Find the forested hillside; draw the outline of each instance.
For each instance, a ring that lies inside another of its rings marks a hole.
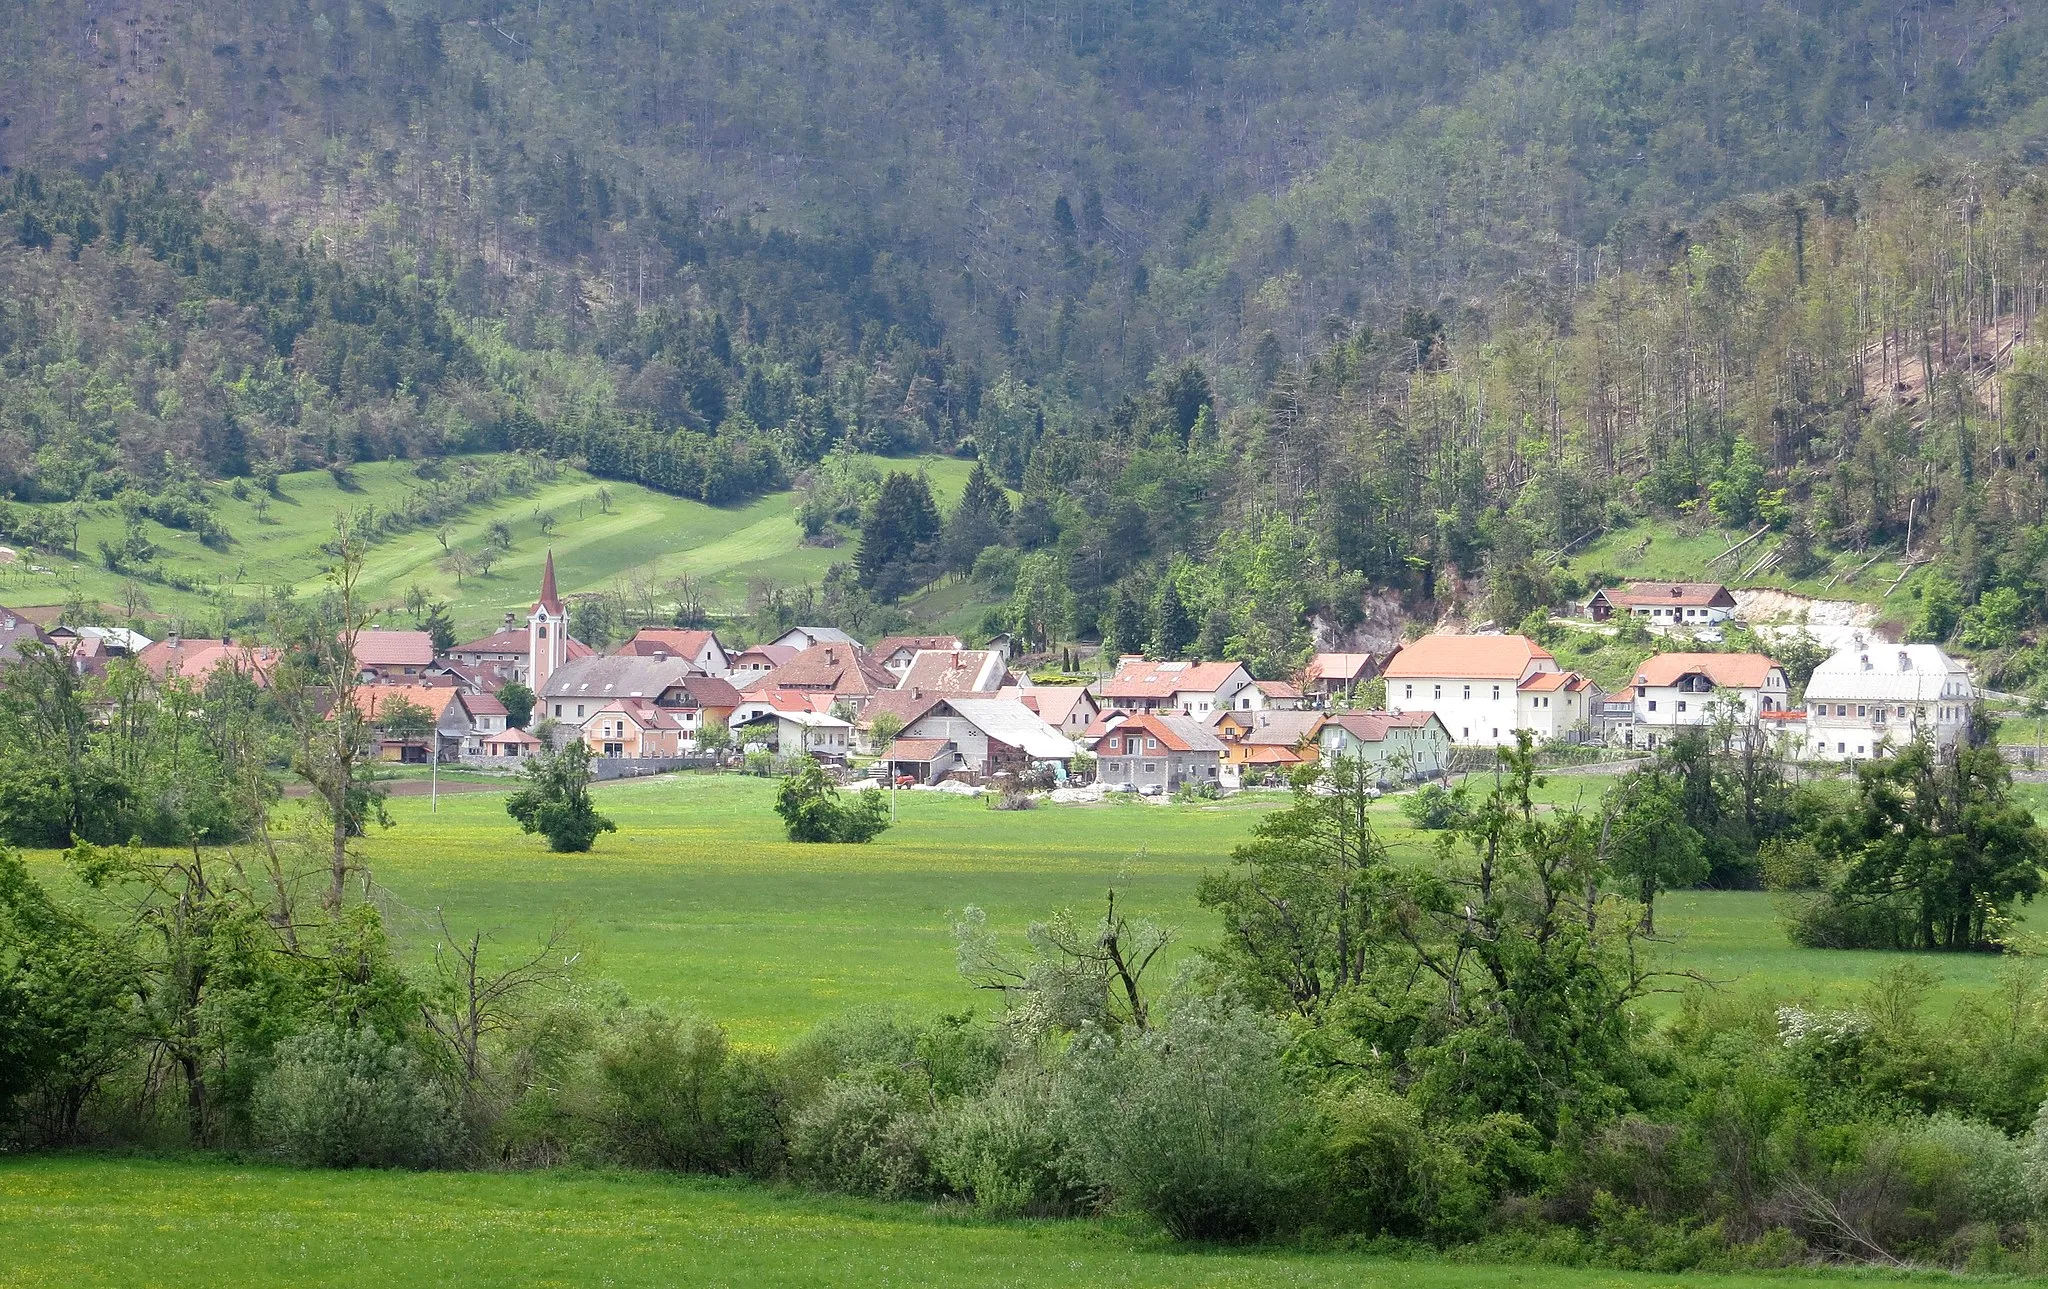
[[[2037,603],[2042,367],[2025,343],[2042,280],[2040,146],[2048,19],[1995,4],[1289,4],[1138,0],[1076,6],[970,0],[618,3],[10,3],[0,65],[1,488],[24,500],[99,502],[173,480],[515,446],[588,461],[593,471],[720,503],[807,480],[807,514],[873,511],[878,484],[833,496],[830,448],[975,455],[1020,498],[938,535],[881,533],[857,580],[882,601],[951,570],[1025,633],[1238,653],[1276,667],[1301,653],[1313,623],[1345,630],[1376,590],[1515,620],[1584,577],[1542,557],[1594,529],[1647,515],[1782,528],[1791,565],[1891,543],[1944,554],[1926,631],[1943,634],[1989,589]]]

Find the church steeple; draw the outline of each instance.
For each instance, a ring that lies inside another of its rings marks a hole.
[[[538,696],[549,678],[567,660],[568,615],[559,597],[551,549],[546,557],[539,598],[529,612],[529,659],[528,682]]]
[[[540,593],[536,608],[545,608],[551,616],[561,617],[564,612],[558,596],[555,570],[551,548],[546,555]]]

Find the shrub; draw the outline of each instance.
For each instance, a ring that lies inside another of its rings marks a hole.
[[[1397,1236],[1431,1236],[1469,1229],[1483,1210],[1483,1199],[1463,1161],[1442,1134],[1428,1131],[1416,1106],[1391,1092],[1373,1087],[1358,1087],[1326,1100],[1321,1109],[1314,1160],[1315,1192],[1324,1198],[1327,1220],[1339,1229]]]
[[[1000,811],[1020,811],[1036,809],[1040,800],[1027,792],[1012,790],[993,795],[988,798],[988,809]]]
[[[1298,1096],[1281,1068],[1278,1041],[1257,1015],[1210,999],[1181,1004],[1162,1028],[1130,1035],[1118,1043],[1100,1034],[1076,1046],[1071,1110],[1077,1152],[1089,1179],[1107,1190],[1114,1202],[1151,1216],[1177,1239],[1243,1240],[1278,1230],[1299,1219],[1296,1174],[1303,1125]]]
[[[902,1198],[931,1192],[935,1178],[924,1145],[924,1124],[905,1094],[879,1081],[859,1077],[834,1079],[794,1117],[790,1135],[790,1161],[798,1176],[816,1187],[882,1198]]]
[[[257,1139],[295,1163],[320,1167],[431,1167],[451,1160],[458,1149],[456,1120],[450,1099],[414,1051],[371,1030],[322,1028],[284,1041],[276,1050],[272,1067],[259,1083],[251,1114]]]
[[[598,1113],[606,1154],[626,1164],[687,1171],[726,1172],[736,1154],[725,1130],[728,1048],[723,1030],[706,1021],[649,1008],[633,1011],[607,1036],[597,1051]]]
[[[788,838],[795,842],[866,843],[890,826],[888,804],[880,790],[870,789],[859,793],[850,801],[844,800],[819,763],[805,756],[777,790],[776,810],[783,820]]]
[[[1066,1124],[1052,1079],[1033,1069],[1007,1073],[981,1095],[960,1098],[943,1105],[931,1128],[931,1153],[936,1171],[950,1188],[969,1197],[979,1210],[993,1216],[1053,1216],[1075,1213],[1089,1198],[1088,1188],[1077,1178]]]
[[[1945,1233],[1971,1222],[2002,1224],[2024,1220],[2033,1206],[2028,1186],[2027,1159],[2019,1144],[1991,1125],[1943,1113],[1915,1122],[1901,1133],[1900,1159],[1912,1185],[1914,1209],[1933,1215]]]
[[[1462,793],[1436,784],[1427,784],[1405,798],[1402,803],[1403,812],[1413,826],[1419,829],[1434,831],[1451,828],[1464,817],[1465,807]]]

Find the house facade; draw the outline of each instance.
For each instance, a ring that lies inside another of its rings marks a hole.
[[[1442,776],[1448,766],[1452,745],[1449,732],[1434,712],[1353,711],[1328,716],[1318,729],[1321,757],[1328,762],[1344,760],[1365,762],[1375,782],[1394,784]]]
[[[1254,682],[1243,665],[1232,662],[1153,661],[1133,654],[1120,657],[1115,674],[1096,690],[1102,706],[1137,713],[1163,712],[1207,719],[1219,711],[1231,709],[1240,691]]]
[[[1979,694],[1965,666],[1933,644],[1892,645],[1878,639],[1863,639],[1835,652],[1816,669],[1806,688],[1806,724],[1801,739],[1805,755],[1815,760],[1844,761],[1885,755],[1918,738],[1927,738],[1938,748],[1952,747],[1966,738]]]
[[[1306,691],[1327,700],[1351,695],[1359,685],[1369,682],[1380,674],[1382,660],[1372,653],[1354,652],[1320,652],[1312,656],[1304,671],[1304,687]]]
[[[1325,716],[1310,710],[1230,710],[1218,717],[1211,729],[1224,746],[1223,780],[1227,786],[1240,786],[1250,777],[1282,775],[1319,758],[1318,733]]]
[[[933,696],[904,726],[897,739],[935,740],[948,744],[957,759],[955,769],[979,776],[1029,769],[1036,764],[1069,762],[1077,751],[1074,742],[1015,698],[959,693]]]
[[[1623,733],[1623,743],[1655,750],[1675,729],[1731,720],[1746,726],[1756,725],[1767,713],[1784,711],[1789,705],[1789,683],[1781,665],[1762,654],[1668,653],[1647,658],[1634,675],[1630,693],[1632,703],[1631,728]]]
[[[954,651],[966,649],[965,642],[958,637],[948,636],[892,636],[879,639],[869,651],[869,658],[901,680],[909,670],[917,654],[926,651]]]
[[[1654,625],[1673,626],[1708,626],[1727,621],[1736,611],[1736,601],[1726,587],[1718,583],[1632,582],[1625,588],[1603,588],[1590,597],[1587,607],[1589,615],[1595,622],[1605,622],[1617,616],[1633,617]]]
[[[1084,686],[1034,686],[1020,691],[1017,699],[1069,739],[1079,739],[1099,713],[1101,709],[1094,695]]]
[[[1490,636],[1429,635],[1412,642],[1392,657],[1383,673],[1387,683],[1387,708],[1394,713],[1434,712],[1456,746],[1506,746],[1514,744],[1519,729],[1540,738],[1563,737],[1592,716],[1590,682],[1574,673],[1563,673],[1552,654],[1527,637],[1516,635]]]
[[[1202,721],[1192,717],[1157,713],[1143,713],[1130,716],[1101,738],[1096,747],[1098,783],[1173,792],[1184,786],[1220,785],[1224,744]]]
[[[637,699],[672,708],[685,706],[684,686],[693,677],[707,681],[686,659],[610,655],[579,658],[564,665],[549,678],[536,703],[535,718],[555,721],[562,738],[581,737],[583,726],[602,708],[616,700]]]

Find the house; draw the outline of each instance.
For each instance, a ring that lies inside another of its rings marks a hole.
[[[0,608],[0,665],[11,664],[21,660],[20,648],[25,645],[41,645],[47,647],[57,647],[51,637],[39,626],[13,609]]]
[[[1434,712],[1353,711],[1330,715],[1317,731],[1323,760],[1360,760],[1370,767],[1375,782],[1391,784],[1441,776],[1447,768],[1452,744],[1449,732]]]
[[[601,707],[617,699],[645,699],[662,706],[681,707],[685,702],[678,692],[691,677],[700,676],[693,662],[678,658],[656,658],[625,655],[594,655],[566,662],[547,681],[536,702],[535,717],[559,722],[567,736],[580,736],[581,728]]]
[[[153,642],[139,632],[126,628],[89,626],[74,628],[60,623],[44,630],[48,643],[67,654],[78,674],[104,676],[109,662],[118,658],[134,658]],[[4,659],[5,644],[0,642],[0,659]],[[0,638],[5,636],[6,628],[0,624]],[[8,610],[0,609],[0,618],[4,618]]]
[[[546,557],[539,596],[529,610],[523,627],[514,613],[508,613],[500,630],[492,635],[458,645],[447,653],[450,660],[475,670],[485,688],[494,692],[505,683],[515,681],[541,693],[550,677],[567,663],[594,656],[595,651],[569,634],[567,610],[559,596],[551,550]]]
[[[1964,665],[1933,644],[1894,645],[1861,636],[1817,666],[1806,688],[1805,755],[1817,760],[1851,760],[1883,755],[1923,736],[1939,748],[1952,747],[1966,738],[1979,693]]]
[[[732,670],[731,658],[714,631],[699,629],[642,628],[614,652],[621,654],[651,657],[675,657],[689,660],[708,676],[724,676]]]
[[[545,747],[540,740],[526,730],[513,728],[503,730],[480,737],[477,755],[484,758],[507,759],[520,759],[538,754]]]
[[[1079,738],[1101,710],[1093,694],[1084,686],[1063,686],[1039,685],[1023,690],[1017,695],[1018,700],[1052,726],[1070,738]]]
[[[827,713],[777,710],[763,714],[745,723],[745,732],[739,736],[749,743],[762,742],[783,755],[806,755],[822,760],[843,761],[851,750],[853,723]]]
[[[1737,603],[1724,585],[1714,583],[1662,582],[1632,582],[1625,588],[1604,588],[1594,593],[1586,605],[1589,616],[1596,622],[1608,621],[1617,614],[1624,614],[1653,624],[1685,626],[1703,626],[1724,622],[1734,615]]]
[[[896,678],[871,660],[854,644],[827,642],[812,646],[771,671],[742,677],[742,692],[750,693],[770,688],[828,694],[860,711],[877,694],[896,688]]]
[[[1226,782],[1234,786],[1245,781],[1246,776],[1268,773],[1286,773],[1297,766],[1319,759],[1317,735],[1324,716],[1320,712],[1289,710],[1234,710],[1223,713],[1211,728],[1224,745],[1224,772]]]
[[[1725,719],[1752,726],[1766,713],[1786,709],[1790,690],[1783,668],[1768,656],[1752,653],[1667,653],[1649,657],[1638,668],[1631,687],[1632,728],[1623,733],[1623,742],[1655,750],[1674,728],[1704,725]]]
[[[597,709],[581,728],[581,739],[594,755],[606,758],[670,759],[682,756],[694,743],[694,728],[686,728],[680,710],[658,706],[647,699],[626,698],[614,700]]]
[[[451,687],[455,695],[454,702],[467,718],[467,728],[461,739],[460,753],[465,756],[483,756],[483,742],[506,732],[508,713],[503,703],[492,695],[476,693],[462,688]]]
[[[426,669],[434,663],[432,634],[424,631],[388,630],[374,627],[357,632],[353,652],[360,680],[369,684],[403,685],[415,684]]]
[[[1206,718],[1218,711],[1233,707],[1239,691],[1254,682],[1243,665],[1233,662],[1154,661],[1134,654],[1120,657],[1115,674],[1097,687],[1102,704],[1135,713],[1164,712]]]
[[[942,781],[949,775],[965,767],[954,742],[939,738],[907,738],[899,736],[891,742],[881,755],[886,774],[891,780],[906,779],[916,783],[934,784]]]
[[[792,648],[800,652],[821,644],[829,643],[859,648],[858,642],[850,635],[836,627],[797,626],[789,629],[768,643]]]
[[[1096,748],[1098,781],[1102,784],[1173,792],[1184,786],[1219,785],[1224,743],[1197,718],[1152,712],[1132,715],[1102,737]]]
[[[950,744],[957,758],[956,769],[978,776],[1027,769],[1038,763],[1068,763],[1076,752],[1075,743],[1012,696],[953,693],[930,696],[924,706],[905,722],[897,739],[938,739]]]
[[[924,649],[916,652],[908,665],[898,675],[898,688],[923,690],[929,692],[997,692],[1008,680],[1007,660],[994,650]]]
[[[1592,740],[1600,735],[1599,721],[1604,708],[1606,693],[1598,684],[1577,671],[1536,673],[1517,686],[1517,712],[1514,729],[1527,731],[1539,742]]]
[[[729,675],[742,680],[756,674],[771,671],[796,657],[802,651],[794,646],[776,645],[756,645],[741,650],[731,655]]]
[[[869,653],[870,658],[901,679],[909,669],[916,654],[922,651],[957,651],[965,648],[965,642],[958,637],[948,636],[889,636],[877,641]]]
[[[1241,711],[1280,710],[1298,710],[1305,706],[1305,697],[1300,689],[1285,681],[1254,681],[1249,685],[1240,688],[1234,698],[1234,709]]]
[[[227,666],[249,677],[261,688],[269,688],[273,671],[280,660],[279,651],[268,647],[255,647],[228,639],[185,638],[172,631],[166,638],[147,647],[137,657],[137,664],[159,681],[176,676],[202,681],[220,666]]]
[[[1399,713],[1425,711],[1437,714],[1456,745],[1512,746],[1518,728],[1529,728],[1520,688],[1537,677],[1561,671],[1553,655],[1532,640],[1521,635],[1467,636],[1427,635],[1407,644],[1390,659],[1385,668],[1388,710]],[[1547,695],[1546,689],[1534,689],[1532,694]],[[1556,682],[1540,681],[1546,687]]]
[[[1304,688],[1310,693],[1329,699],[1349,696],[1361,685],[1375,678],[1380,673],[1381,661],[1375,654],[1367,653],[1319,652],[1312,656],[1304,671]]]
[[[434,760],[446,761],[462,750],[472,727],[471,715],[458,700],[461,692],[455,688],[412,685],[363,685],[352,691],[353,704],[374,736],[379,760],[421,764]],[[424,714],[424,720],[417,724],[399,714],[407,709]]]

